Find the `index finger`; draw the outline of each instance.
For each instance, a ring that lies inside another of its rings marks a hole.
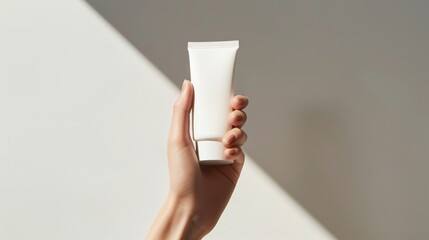
[[[241,110],[245,108],[248,104],[249,102],[248,97],[241,95],[235,95],[231,100],[231,105],[233,109],[237,110]]]

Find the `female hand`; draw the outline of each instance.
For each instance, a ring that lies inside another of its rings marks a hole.
[[[174,106],[172,123],[168,141],[168,157],[170,181],[170,188],[168,197],[149,233],[148,238],[159,239],[200,239],[214,228],[230,198],[241,173],[245,158],[241,146],[247,141],[247,136],[241,128],[247,120],[246,114],[242,110],[248,105],[248,98],[244,96],[234,96],[231,100],[232,111],[229,116],[229,123],[233,128],[223,136],[223,143],[225,147],[225,155],[227,159],[235,160],[233,164],[225,165],[200,165],[189,132],[190,112],[192,108],[194,90],[191,81],[185,80],[183,84],[181,93]]]

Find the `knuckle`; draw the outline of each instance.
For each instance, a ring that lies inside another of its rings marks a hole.
[[[240,144],[244,144],[247,140],[247,134],[243,131],[241,131],[240,134],[239,140]]]
[[[242,137],[243,135],[244,134],[245,134],[243,130],[239,128],[235,128],[234,130],[237,137]]]

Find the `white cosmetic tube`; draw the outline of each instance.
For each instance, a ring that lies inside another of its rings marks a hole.
[[[234,69],[236,54],[239,47],[239,41],[224,41],[220,42],[188,42],[188,48],[190,64],[191,81],[194,87],[193,127],[193,138],[196,142],[196,150],[201,164],[214,165],[229,164],[233,163],[233,160],[226,160],[224,153],[225,149],[222,142],[223,137],[231,127],[228,122],[228,116],[232,109],[230,102],[231,97],[233,94],[233,85]]]

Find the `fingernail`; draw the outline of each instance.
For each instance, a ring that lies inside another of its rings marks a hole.
[[[238,153],[238,150],[235,148],[233,148],[229,150],[230,152],[229,151],[230,155],[234,155]]]
[[[243,117],[241,115],[237,115],[236,118],[237,121],[239,122],[243,120]]]
[[[239,104],[244,104],[244,99],[243,98],[239,98],[239,100],[238,98]]]

